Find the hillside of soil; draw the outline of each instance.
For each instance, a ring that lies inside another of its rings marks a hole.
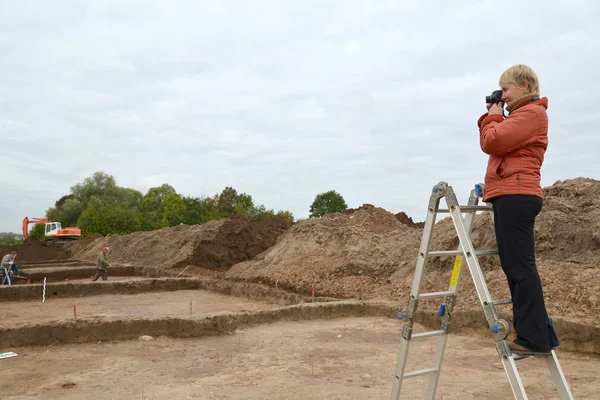
[[[236,215],[226,219],[211,221],[201,225],[182,225],[151,231],[136,232],[126,235],[94,235],[82,240],[67,245],[71,258],[81,260],[94,261],[103,247],[108,246],[111,250],[109,257],[110,262],[167,268],[177,268],[182,266],[193,265],[209,269],[225,269],[236,263],[250,259],[273,245],[277,237],[290,227],[284,221],[260,221],[253,217],[241,215]]]
[[[35,237],[30,235],[22,244],[7,246],[0,246],[0,258],[14,250],[18,252],[16,260],[17,265],[21,262],[37,262],[41,261],[65,259],[69,257],[69,253],[64,250],[64,246],[61,244],[44,244]]]
[[[403,299],[408,297],[422,232],[422,225],[370,205],[366,205],[343,214],[330,214],[320,218],[305,220],[296,224],[282,235],[275,245],[251,260],[234,265],[226,274],[227,278],[269,283],[278,282],[279,286],[300,292],[309,292],[314,284],[319,294],[340,297]],[[545,200],[543,209],[536,221],[536,248],[539,268],[547,299],[557,299],[549,309],[561,313],[590,315],[600,303],[596,293],[600,280],[600,181],[584,178],[577,178],[557,182],[552,186],[544,188]],[[424,288],[439,290],[447,289],[453,262],[453,256],[434,260],[428,266],[424,280]],[[492,295],[498,298],[508,297],[507,285],[497,256],[480,257]],[[474,219],[472,235],[476,249],[496,249],[495,238],[490,213],[479,213]],[[458,241],[451,220],[448,216],[435,225],[431,250],[457,249]],[[465,271],[460,282],[465,285],[461,301],[465,306],[479,304],[469,274]],[[573,304],[577,304],[577,310],[573,311]]]
[[[227,272],[226,277],[236,279],[248,279],[252,281],[274,282],[279,281],[279,286],[292,288],[297,291],[310,291],[313,284],[318,292],[341,297],[361,296],[362,290],[379,286],[385,284],[389,276],[400,268],[405,267],[408,261],[404,254],[414,256],[419,243],[421,229],[409,221],[402,222],[392,214],[382,209],[366,204],[358,209],[354,209],[342,214],[328,214],[320,218],[308,219],[294,225],[280,237],[275,245],[252,260],[235,265]]]

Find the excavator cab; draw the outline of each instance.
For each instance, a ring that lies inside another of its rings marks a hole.
[[[45,235],[49,237],[49,236],[53,236],[57,235],[58,231],[58,230],[62,229],[61,224],[60,222],[53,222],[51,223],[46,223],[45,226]]]

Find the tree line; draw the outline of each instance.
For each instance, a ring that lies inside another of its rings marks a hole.
[[[179,193],[170,185],[165,183],[160,186],[150,188],[145,194],[135,189],[118,186],[113,176],[100,171],[71,187],[70,193],[57,200],[54,206],[46,210],[46,218],[54,222],[60,222],[63,227],[75,226],[80,228],[83,238],[95,233],[106,234],[126,234],[137,231],[148,231],[181,224],[192,225],[205,223],[209,221],[228,217],[235,214],[254,215],[258,220],[280,219],[293,223],[295,219],[290,211],[268,209],[263,205],[256,205],[250,194],[238,193],[233,187],[226,187],[222,192],[210,197],[201,197],[185,196]],[[43,224],[32,229],[32,234],[43,238]]]
[[[289,211],[268,209],[263,205],[257,205],[250,194],[238,193],[233,187],[225,187],[221,192],[210,197],[183,196],[167,183],[151,188],[144,194],[138,190],[119,186],[113,176],[99,171],[70,188],[70,193],[61,197],[46,212],[46,218],[54,222],[60,222],[63,227],[79,226],[83,238],[98,233],[103,235],[114,234],[126,234],[138,231],[148,231],[183,224],[189,225],[200,224],[238,214],[252,215],[261,220],[271,220],[280,219],[290,223],[294,223],[294,215]],[[342,196],[335,191],[331,190],[317,195],[310,207],[310,218],[320,217],[328,213],[347,211],[347,205]],[[30,233],[40,239],[44,239],[44,225],[35,225]]]

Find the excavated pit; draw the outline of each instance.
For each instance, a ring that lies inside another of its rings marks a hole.
[[[367,316],[397,318],[397,313],[404,304],[378,301],[337,300],[333,298],[304,296],[269,286],[212,279],[188,278],[139,278],[119,281],[95,282],[64,282],[47,284],[45,301],[42,306],[43,285],[35,284],[4,287],[0,289],[0,301],[5,302],[0,316],[10,314],[0,329],[0,347],[57,343],[80,343],[96,340],[122,340],[135,338],[148,332],[175,337],[202,337],[208,335],[221,334],[229,329],[238,328],[276,321],[280,319],[327,319],[354,316]],[[189,315],[187,305],[194,295],[203,291],[243,299],[249,303],[262,301],[268,310],[248,312],[231,312],[210,316]],[[595,326],[568,319],[556,318],[555,323],[561,342],[562,349],[595,354],[600,354],[600,333]],[[482,312],[477,309],[454,312],[452,320],[452,332],[461,333],[473,332],[483,336],[491,336]],[[423,304],[415,320],[431,329],[439,329],[440,322],[435,305]],[[82,305],[96,297],[101,298],[93,303],[102,306],[102,298],[110,295],[122,300],[112,313],[100,310],[91,310]],[[166,315],[159,315],[152,309],[161,307],[162,301],[169,302],[172,296],[179,296],[177,312]],[[28,318],[31,323],[24,323],[17,317],[22,309],[37,309],[40,313],[31,312]],[[135,312],[131,312],[133,297],[148,294],[148,301],[136,300],[140,305]],[[57,315],[46,310],[60,307],[59,317],[48,319],[48,314]],[[71,306],[79,304],[79,318],[75,321]],[[511,316],[499,309],[500,316],[511,322]],[[149,312],[141,311],[145,307]],[[43,322],[34,322],[42,318]]]

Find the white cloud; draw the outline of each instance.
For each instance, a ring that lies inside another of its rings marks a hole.
[[[549,97],[550,144],[542,172],[542,185],[577,176],[599,177],[600,169],[594,148],[600,142],[596,130],[600,117],[594,98],[600,88],[598,3],[591,1],[469,1],[459,4],[438,2],[356,1],[155,2],[114,0],[79,2],[6,2],[0,5],[0,128],[4,158],[0,174],[0,230],[18,230],[23,216],[40,216],[74,185],[100,169],[116,177],[118,184],[144,191],[166,182],[185,195],[213,195],[229,185],[271,208],[291,210],[296,217],[306,217],[315,194],[335,188],[353,208],[368,202],[395,212],[404,211],[417,220],[423,220],[431,187],[441,179],[451,183],[463,201],[474,184],[483,181],[487,158],[479,148],[476,120],[484,109],[484,96],[496,88],[500,73],[515,62],[531,64],[540,75],[542,94]]]

